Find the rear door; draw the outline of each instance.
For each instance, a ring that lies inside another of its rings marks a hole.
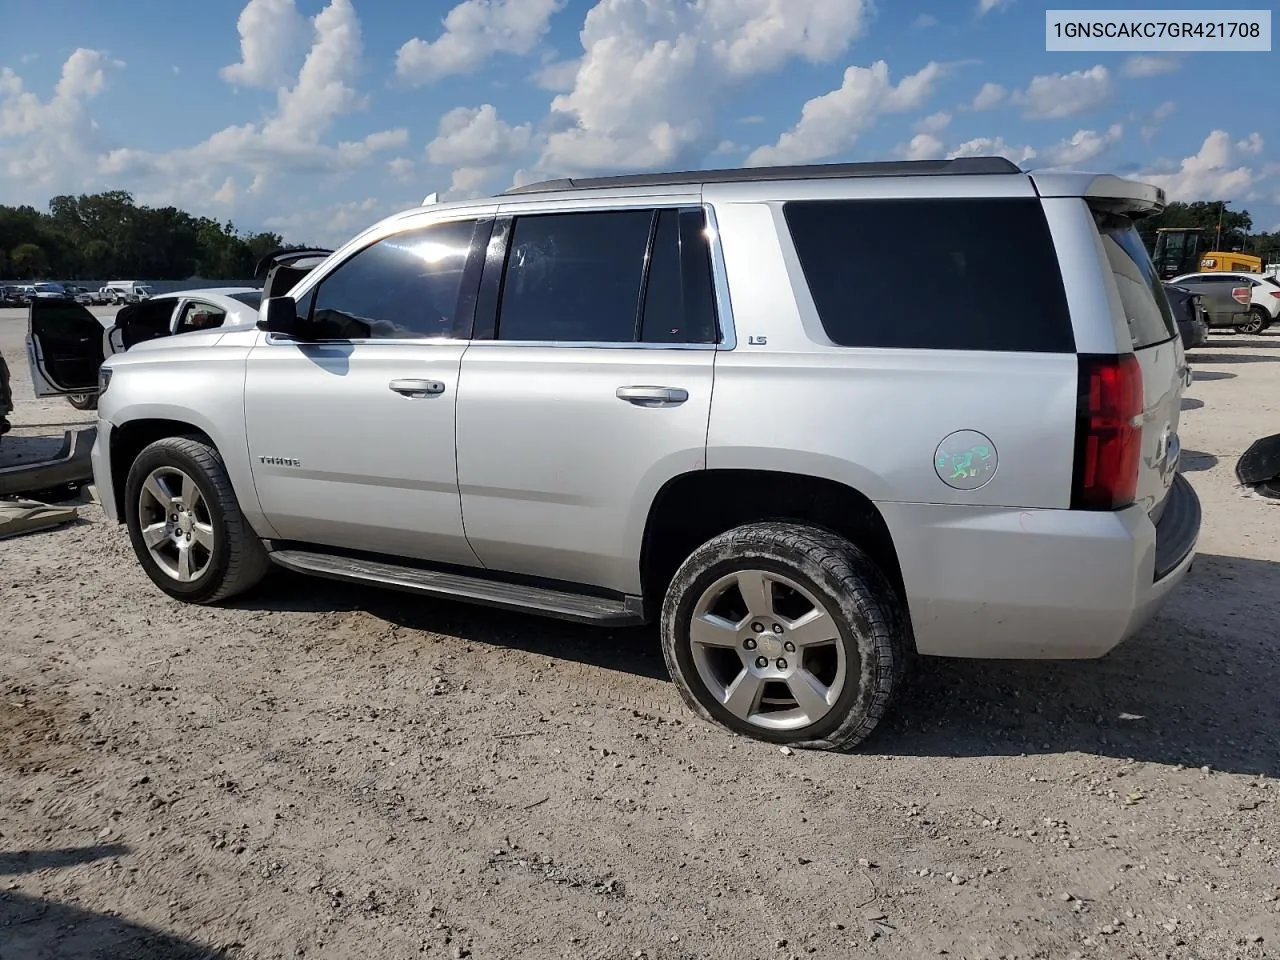
[[[39,298],[31,300],[26,348],[35,396],[41,397],[97,391],[98,371],[103,359],[104,328],[100,320],[84,307],[72,301]]]
[[[1200,275],[1181,283],[1200,295],[1211,326],[1218,327],[1227,327],[1244,322],[1248,318],[1240,316],[1246,308],[1232,298],[1232,290],[1240,285],[1239,281],[1226,275]]]
[[[1136,228],[1130,218],[1108,214],[1097,215],[1100,238],[1112,272],[1134,353],[1141,366],[1143,392],[1142,443],[1136,501],[1156,516],[1177,471],[1180,449],[1178,430],[1184,381],[1185,356],[1167,296]]]

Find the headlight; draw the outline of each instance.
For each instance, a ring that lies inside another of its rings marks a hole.
[[[104,365],[99,368],[98,375],[98,392],[100,396],[105,393],[110,383],[112,372],[111,368]]]

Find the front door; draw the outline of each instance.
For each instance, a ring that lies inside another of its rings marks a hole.
[[[104,356],[104,326],[86,307],[71,301],[48,299],[33,299],[29,306],[29,327],[25,345],[35,396],[42,397],[97,391],[98,371]]]
[[[669,478],[703,469],[718,335],[702,209],[675,207],[518,216],[494,236],[510,236],[503,277],[486,271],[475,341],[462,360],[457,439],[459,482],[468,539],[481,561],[491,569],[639,594],[639,554],[648,506]],[[501,271],[502,252],[489,258]]]
[[[461,565],[477,565],[463,531],[455,462],[455,409],[460,361],[467,346],[490,221],[470,219],[407,227],[369,245],[302,285],[297,313],[314,332],[315,342],[301,342],[266,333],[248,356],[245,398],[248,444],[258,497],[264,514],[281,539]]]

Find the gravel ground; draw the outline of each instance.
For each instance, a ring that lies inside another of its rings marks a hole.
[[[76,525],[0,544],[0,954],[2,960],[107,957],[846,958],[1280,957],[1280,801],[1279,508],[1234,489],[1233,462],[1251,441],[1280,427],[1280,336],[1218,338],[1192,356],[1197,378],[1184,404],[1184,468],[1204,501],[1202,554],[1184,587],[1149,627],[1106,659],[1083,663],[924,662],[892,717],[856,755],[788,754],[692,719],[667,681],[652,630],[602,631],[276,574],[250,596],[219,609],[182,607],[154,589],[135,562],[125,536],[89,504]],[[49,432],[81,417],[66,404],[32,400],[16,324],[0,316],[0,346],[15,373],[20,435]]]

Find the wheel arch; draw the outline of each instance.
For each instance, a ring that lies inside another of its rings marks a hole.
[[[664,484],[652,502],[645,525],[640,556],[640,571],[647,618],[661,607],[662,597],[677,568],[694,549],[717,535],[742,524],[767,520],[800,522],[839,534],[860,548],[877,564],[908,610],[904,580],[895,545],[884,517],[869,497],[853,487],[832,479],[783,471],[719,468],[689,472],[673,477]]]

